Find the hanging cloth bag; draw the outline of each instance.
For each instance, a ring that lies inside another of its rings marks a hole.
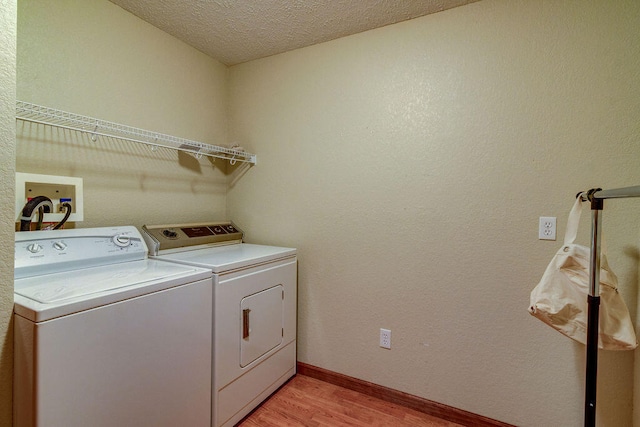
[[[586,345],[587,327],[587,297],[589,290],[590,264],[590,248],[574,243],[576,237],[582,209],[582,194],[577,197],[569,216],[564,243],[554,256],[537,286],[531,291],[529,313],[563,334],[581,343]],[[606,255],[606,246],[602,245],[599,292],[600,296],[599,331],[598,345],[600,349],[611,350],[634,350],[637,346],[637,339],[628,309],[617,288],[617,278],[609,266]]]

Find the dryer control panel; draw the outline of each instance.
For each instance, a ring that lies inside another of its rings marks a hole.
[[[122,226],[80,229],[69,229],[45,231],[17,232],[15,236],[15,267],[14,278],[21,278],[110,264],[145,259],[147,251],[145,243],[139,231],[134,226]]]
[[[243,238],[243,232],[239,229],[231,222],[208,223],[198,223],[163,225],[144,225],[142,228],[144,238],[148,246],[150,255],[157,255],[160,250],[180,248],[191,246],[210,244],[210,245],[221,244],[241,243]]]

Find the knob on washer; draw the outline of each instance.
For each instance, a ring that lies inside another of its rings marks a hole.
[[[67,245],[62,241],[57,241],[53,243],[53,248],[59,251],[66,249]]]
[[[42,246],[37,243],[32,243],[27,246],[27,250],[32,253],[36,253],[40,252],[43,248]]]
[[[120,247],[126,247],[130,245],[131,241],[129,236],[122,234],[118,234],[120,235],[114,235],[112,239],[115,244]]]

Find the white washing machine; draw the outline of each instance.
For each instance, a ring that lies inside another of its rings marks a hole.
[[[295,249],[242,243],[243,234],[231,222],[146,226],[142,228],[151,256],[163,260],[210,269],[213,273],[214,291],[214,323],[213,427],[233,426],[296,373],[297,260]]]
[[[146,244],[134,226],[15,233],[14,426],[66,426],[120,426],[210,426],[211,418],[212,275],[211,270],[148,259]]]

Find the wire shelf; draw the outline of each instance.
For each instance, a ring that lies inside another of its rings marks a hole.
[[[163,147],[191,153],[197,157],[206,156],[228,160],[233,164],[238,161],[256,165],[256,155],[245,152],[242,148],[216,146],[141,129],[76,114],[17,100],[16,107],[16,120],[40,124],[82,132],[91,135],[92,140],[96,140],[98,136],[109,137],[139,143],[156,147]]]

